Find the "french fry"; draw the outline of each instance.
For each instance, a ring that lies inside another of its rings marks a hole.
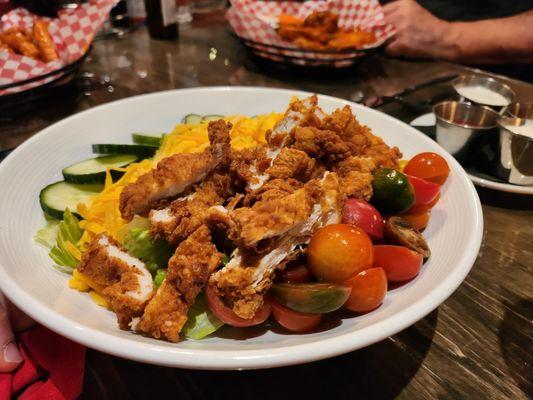
[[[54,47],[53,41],[48,31],[48,22],[42,20],[38,20],[34,23],[33,30],[33,40],[41,52],[42,58],[44,62],[50,62],[58,59],[58,55]]]
[[[0,51],[5,51],[9,53],[13,53],[14,52],[12,48],[5,43],[0,40]]]
[[[4,43],[11,47],[16,52],[29,57],[36,59],[40,59],[40,52],[38,48],[30,41],[22,31],[18,30],[9,30],[4,33],[0,35],[0,40]]]

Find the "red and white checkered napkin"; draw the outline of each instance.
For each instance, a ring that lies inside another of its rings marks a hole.
[[[0,85],[8,84],[33,78],[56,70],[80,58],[88,49],[96,34],[107,17],[116,0],[91,0],[74,9],[65,9],[60,11],[57,18],[49,19],[49,31],[60,59],[51,63],[46,63],[24,56],[0,51]],[[12,27],[19,27],[27,29],[32,29],[34,21],[39,17],[22,8],[17,8],[1,17],[0,30],[3,31]],[[0,95],[18,92],[38,86],[57,78],[57,75],[25,85],[0,91]]]
[[[268,46],[268,53],[311,60],[340,60],[363,55],[356,51],[352,53],[348,52],[327,55],[320,52],[302,52],[270,47],[274,46],[297,49],[294,45],[281,39],[274,28],[265,21],[270,20],[277,20],[280,14],[287,14],[302,18],[305,18],[313,12],[330,10],[339,16],[339,26],[344,29],[360,29],[372,32],[377,38],[376,42],[366,46],[362,49],[369,49],[378,47],[395,33],[394,27],[386,24],[381,6],[377,0],[325,0],[298,2],[289,1],[230,0],[231,6],[227,13],[227,18],[234,31],[240,37],[255,42],[251,45],[256,50],[265,50]],[[264,49],[258,44],[267,45]]]

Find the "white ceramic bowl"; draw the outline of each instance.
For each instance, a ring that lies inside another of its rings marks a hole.
[[[376,310],[361,316],[342,319],[341,323],[329,330],[299,335],[277,333],[267,330],[240,340],[230,337],[215,336],[199,341],[188,340],[175,344],[158,341],[118,329],[114,314],[98,306],[86,295],[67,288],[68,276],[53,269],[45,250],[33,242],[32,236],[45,222],[38,201],[38,193],[45,185],[61,179],[61,169],[74,162],[92,157],[91,143],[130,143],[130,133],[170,131],[186,113],[211,114],[225,114],[240,113],[250,115],[284,110],[293,95],[306,96],[304,92],[260,88],[220,87],[169,91],[139,96],[103,105],[72,116],[47,128],[24,143],[0,164],[0,289],[17,305],[40,323],[75,341],[104,352],[139,361],[170,366],[203,369],[239,369],[272,367],[307,362],[341,354],[375,343],[409,326],[439,306],[463,281],[475,260],[480,246],[483,223],[479,199],[472,184],[459,164],[434,142],[413,128],[380,112],[353,103],[327,96],[319,96],[320,105],[328,112],[347,104],[351,106],[358,118],[391,145],[397,145],[407,158],[424,151],[437,152],[446,158],[451,168],[451,174],[443,189],[442,199],[433,210],[430,223],[425,233],[432,250],[432,256],[416,279],[401,287],[388,292],[383,305]]]

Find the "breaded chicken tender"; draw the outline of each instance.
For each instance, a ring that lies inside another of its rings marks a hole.
[[[308,243],[313,232],[323,226],[340,222],[342,209],[345,198],[340,189],[338,177],[335,173],[326,172],[322,180],[312,180],[305,185],[305,190],[310,192],[315,200],[312,210],[307,219],[295,225],[284,234],[278,237],[267,253],[261,254],[238,247],[234,252],[230,261],[226,266],[212,275],[209,283],[214,290],[237,315],[246,319],[252,318],[263,303],[263,296],[271,288],[276,269],[284,269],[287,262],[297,257],[300,253],[301,246]]]
[[[316,165],[316,161],[308,156],[305,152],[291,148],[282,148],[278,156],[273,161],[271,166],[265,171],[270,177],[270,179],[295,179],[302,182],[307,182],[313,174]]]
[[[204,223],[207,211],[210,207],[224,203],[232,194],[231,179],[229,175],[225,174],[213,173],[209,178],[198,185],[192,193],[184,198],[174,200],[169,206],[159,210],[151,210],[149,217],[152,235],[165,240],[172,245],[176,245],[180,242],[185,239]]]
[[[222,256],[211,241],[211,236],[208,228],[204,225],[200,227],[178,246],[168,265],[167,274],[165,279],[153,298],[148,304],[142,317],[135,328],[139,331],[155,338],[176,342],[179,340],[179,335],[187,319],[187,314],[196,297],[204,287],[210,275],[219,263]]]
[[[103,234],[96,237],[91,243],[77,268],[78,271],[103,288],[102,294],[109,302],[117,317],[120,328],[127,330],[132,319],[142,315],[145,306],[153,295],[153,288],[152,277],[142,261],[130,255],[113,239]]]
[[[308,219],[312,211],[313,206],[319,193],[305,187],[297,190],[293,193],[283,197],[257,202],[250,208],[244,207],[236,209],[231,215],[233,221],[232,228],[229,232],[229,237],[239,246],[247,248],[256,249],[259,242],[264,240],[282,235],[294,227],[303,223]]]
[[[119,207],[123,218],[129,221],[136,214],[144,215],[160,200],[177,196],[182,193],[192,185],[201,181],[218,167],[229,163],[230,151],[230,139],[229,135],[232,125],[221,120],[209,122],[208,130],[211,147],[200,154],[180,153],[166,158],[160,161],[155,169],[140,177],[135,183],[127,185],[123,190],[120,196],[120,203]]]

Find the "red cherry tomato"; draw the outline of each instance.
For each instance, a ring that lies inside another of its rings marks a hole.
[[[409,280],[415,277],[419,272],[423,263],[423,257],[421,254],[402,246],[390,245],[376,245],[374,248],[374,267],[378,268],[382,268],[385,270],[388,280],[392,282],[400,282]]]
[[[312,330],[321,322],[322,316],[321,314],[311,314],[298,312],[288,309],[272,299],[268,299],[272,309],[272,313],[276,321],[282,326],[288,330],[295,332],[304,332]]]
[[[368,312],[378,307],[382,302],[385,296],[387,289],[387,277],[384,269],[380,268],[370,268],[356,275],[345,282],[345,284],[352,287],[352,290],[350,296],[344,306],[351,311],[360,312]]]
[[[372,266],[373,254],[371,240],[362,228],[344,224],[332,224],[324,227],[316,231],[311,238],[307,251],[307,255],[308,267],[313,274],[324,281],[332,283],[342,283],[359,272]]]
[[[404,169],[404,173],[410,175],[420,178],[442,185],[446,180],[449,174],[450,169],[445,159],[436,153],[426,152],[425,153],[421,153],[413,157],[407,164]]]
[[[364,200],[351,198],[346,201],[344,205],[342,223],[357,226],[361,228],[374,240],[378,240],[383,238],[384,221],[383,218],[377,209]]]
[[[206,297],[208,305],[211,310],[215,315],[217,317],[225,323],[234,327],[247,327],[257,325],[263,323],[269,316],[271,312],[271,308],[270,304],[266,303],[261,306],[252,319],[244,319],[235,314],[232,309],[226,306],[209,285],[206,289]]]
[[[294,266],[289,266],[284,270],[279,273],[278,277],[281,282],[290,283],[305,283],[310,281],[311,275],[308,269],[302,264]]]
[[[415,200],[412,206],[430,204],[438,195],[440,192],[440,185],[414,176],[407,175],[410,182],[414,189],[415,195]]]
[[[426,212],[431,210],[438,202],[440,198],[440,192],[433,201],[428,204],[412,206],[407,212],[410,213],[416,214]]]
[[[430,211],[424,211],[419,213],[413,213],[409,212],[406,214],[401,214],[401,218],[407,221],[411,226],[419,231],[423,231],[426,228],[430,218]]]

